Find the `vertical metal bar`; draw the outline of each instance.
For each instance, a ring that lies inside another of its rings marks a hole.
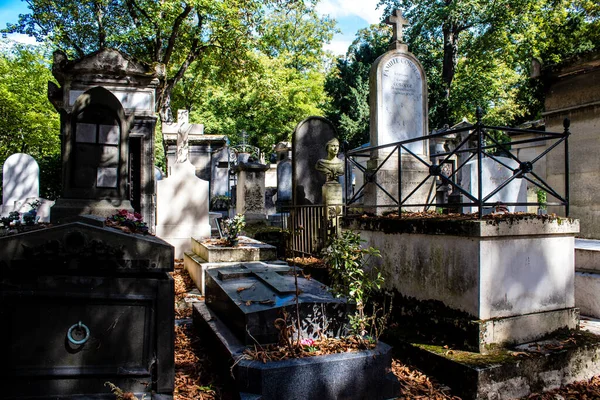
[[[565,195],[566,203],[565,212],[567,217],[569,216],[570,206],[569,189],[570,181],[569,177],[570,173],[569,171],[570,167],[569,162],[569,153],[568,138],[570,135],[569,127],[570,127],[570,118],[565,118],[563,122],[564,129],[564,133],[566,136],[564,143],[565,155]]]
[[[398,215],[401,219],[402,215],[402,203],[403,205],[402,198],[402,161],[401,163],[402,146],[398,144],[397,149],[397,160],[398,182]]]
[[[483,212],[483,204],[482,197],[483,199],[482,180],[482,160],[483,156],[482,149],[482,141],[484,140],[483,133],[481,126],[481,120],[483,112],[481,107],[477,107],[476,113],[477,123],[476,121],[477,143],[478,172],[477,180],[478,182],[478,218],[482,220]]]
[[[349,168],[348,155],[348,148],[349,146],[347,142],[344,142],[344,151],[345,173],[345,177],[344,179],[345,183],[343,199],[344,204],[347,204],[349,193],[349,188],[351,184],[352,179],[351,174],[351,169]]]

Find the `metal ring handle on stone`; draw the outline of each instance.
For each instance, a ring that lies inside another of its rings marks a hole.
[[[79,345],[86,343],[89,339],[90,335],[90,329],[84,324],[80,321],[76,324],[72,325],[69,329],[67,333],[67,338],[72,344]],[[72,333],[74,329],[84,330],[85,331],[85,335],[82,339],[78,340],[74,339],[72,335]]]

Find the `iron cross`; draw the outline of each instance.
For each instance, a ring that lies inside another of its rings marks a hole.
[[[408,25],[408,21],[402,16],[402,12],[396,8],[391,16],[386,17],[385,23],[393,26],[393,33],[392,42],[398,41],[403,43],[403,28]]]

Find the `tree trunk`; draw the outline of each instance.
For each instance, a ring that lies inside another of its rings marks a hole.
[[[442,72],[442,80],[444,87],[444,97],[442,98],[440,110],[441,124],[442,126],[446,124],[450,125],[451,124],[449,112],[449,102],[451,91],[452,82],[455,74],[457,63],[458,41],[458,28],[453,24],[446,24],[443,26],[444,44],[444,48]]]

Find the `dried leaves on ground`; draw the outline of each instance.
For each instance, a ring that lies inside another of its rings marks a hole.
[[[576,382],[561,388],[549,391],[542,394],[533,394],[522,399],[523,400],[595,400],[600,399],[600,376],[596,376],[587,381]]]
[[[209,400],[221,398],[216,389],[215,381],[215,377],[210,368],[211,364],[207,358],[206,351],[200,347],[200,339],[196,334],[192,326],[175,326],[175,383],[174,400],[181,400],[204,399]]]
[[[187,271],[183,269],[183,260],[175,260],[175,271],[171,273],[174,280],[175,292],[175,317],[178,319],[191,318],[192,312],[192,308],[188,306],[185,306],[186,302],[185,300],[189,295],[187,294],[197,288],[194,282],[187,272]]]
[[[300,266],[310,266],[314,268],[325,268],[326,266],[323,260],[319,258],[313,257],[295,257],[286,259],[288,263],[293,265],[294,264]]]
[[[375,348],[376,343],[358,339],[354,337],[347,337],[345,338],[326,338],[314,340],[310,339],[303,339],[300,345],[294,343],[280,344],[271,344],[262,346],[258,345],[253,346],[253,348],[245,350],[244,354],[247,358],[265,363],[269,361],[279,361],[292,358],[300,358],[331,354],[342,353],[371,349]]]
[[[392,371],[400,382],[400,391],[398,399],[406,400],[413,399],[420,399],[424,400],[428,399],[437,400],[460,400],[460,398],[450,394],[450,388],[438,384],[432,381],[424,374],[414,368],[404,365],[399,361],[394,359],[392,362]]]

